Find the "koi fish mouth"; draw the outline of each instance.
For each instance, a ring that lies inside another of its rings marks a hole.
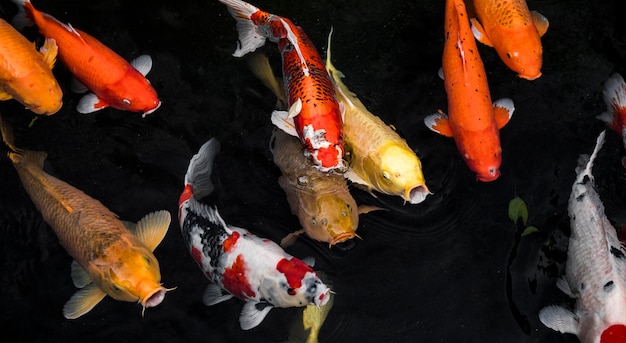
[[[490,168],[488,173],[484,174],[477,174],[477,179],[480,181],[485,182],[489,182],[494,181],[499,178],[500,174],[500,172],[498,168]]]
[[[428,195],[432,194],[426,185],[421,185],[405,189],[404,200],[412,204],[418,204],[424,201]]]
[[[346,241],[355,237],[360,238],[356,233],[352,232],[346,232],[332,237],[332,239],[329,243],[329,247]]]
[[[539,71],[538,73],[533,75],[529,75],[521,73],[518,74],[519,77],[524,79],[529,80],[531,81],[536,79],[542,76],[542,73]]]
[[[142,118],[144,118],[150,114],[154,112],[158,109],[159,109],[162,104],[162,103],[160,100],[157,105],[153,108],[147,111],[146,111],[142,114]]]

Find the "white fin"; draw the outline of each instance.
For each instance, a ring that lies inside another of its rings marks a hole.
[[[438,75],[440,78],[440,79],[444,80],[444,76],[442,67],[441,66],[438,70]]]
[[[562,333],[569,333],[577,335],[579,331],[578,326],[579,326],[578,317],[574,313],[567,309],[556,305],[552,305],[543,308],[539,313],[539,318],[542,323],[549,328]]]
[[[249,301],[244,304],[242,311],[240,315],[240,325],[242,330],[249,330],[257,326],[262,322],[269,312],[273,307],[269,304],[261,310],[257,309],[257,305],[260,305],[260,303]]]
[[[556,284],[557,286],[560,290],[571,298],[575,298],[576,297],[572,291],[569,283],[565,278],[561,277],[557,279],[557,283]]]
[[[604,101],[607,107],[607,111],[596,117],[598,119],[610,124],[615,122],[615,118],[614,107],[622,108],[626,106],[626,84],[623,78],[619,73],[615,73],[610,78],[606,80],[603,90],[603,95]]]
[[[591,156],[581,155],[579,159],[577,168],[576,169],[577,176],[576,180],[576,184],[582,183],[586,175],[594,183],[594,178],[592,172],[593,164],[598,153],[602,146],[604,142],[605,136],[606,131],[602,131],[597,138],[595,147],[593,152]]]
[[[171,221],[171,216],[169,212],[165,210],[150,213],[142,218],[137,224],[135,234],[151,251],[154,251],[166,235]]]
[[[272,112],[271,118],[271,122],[277,127],[286,133],[292,136],[299,137],[298,133],[297,133],[293,119],[288,117],[288,111],[276,111],[276,110]]]
[[[220,149],[220,143],[216,138],[212,138],[204,143],[196,154],[191,158],[187,172],[185,176],[185,185],[192,185],[195,199],[201,199],[210,194],[214,188],[211,178],[214,158]]]
[[[138,71],[143,75],[145,76],[148,74],[152,67],[152,60],[151,56],[147,55],[141,55],[130,62],[131,65]]]
[[[68,319],[75,319],[83,315],[88,312],[100,302],[106,295],[105,293],[94,284],[91,284],[75,293],[65,304],[63,310],[64,317]]]
[[[77,110],[79,113],[86,114],[98,111],[107,107],[108,107],[108,104],[99,98],[93,93],[89,93],[82,97],[77,106]]]
[[[296,102],[289,108],[288,113],[288,118],[292,119],[293,118],[300,114],[300,113],[302,109],[302,102],[300,98],[298,98]]]
[[[254,51],[265,44],[266,37],[257,31],[257,27],[250,19],[253,14],[260,10],[252,5],[240,0],[220,0],[223,4],[227,5],[228,11],[236,21],[236,26],[238,33],[238,37],[237,48],[233,54],[234,57],[241,57],[250,52]]]
[[[92,282],[92,281],[88,273],[78,262],[74,260],[71,264],[71,277],[74,285],[78,288],[83,288]]]
[[[88,91],[88,88],[82,83],[77,79],[74,77],[72,77],[70,81],[70,87],[73,92],[78,93],[84,93]]]
[[[448,116],[442,112],[438,112],[428,116],[424,118],[424,123],[430,130],[446,137],[453,137],[453,133],[449,121]]]
[[[232,294],[228,293],[215,284],[211,283],[206,288],[203,295],[203,303],[208,306],[211,306],[233,298]]]

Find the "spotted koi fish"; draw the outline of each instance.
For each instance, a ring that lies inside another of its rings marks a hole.
[[[606,125],[622,137],[622,144],[626,150],[626,83],[623,78],[619,73],[615,73],[610,78],[606,80],[603,91],[603,96],[607,109],[607,110],[595,118],[605,121]],[[622,159],[622,163],[626,168],[626,156]]]
[[[272,122],[286,132],[299,138],[306,147],[316,166],[322,171],[338,170],[343,171],[347,168],[343,160],[344,148],[342,114],[333,86],[321,57],[312,42],[302,28],[295,25],[289,19],[263,11],[241,0],[219,0],[227,6],[230,13],[236,19],[239,36],[238,47],[232,56],[240,57],[264,45],[266,39],[277,42],[282,59],[284,85],[287,91],[289,111],[273,111]]]
[[[601,132],[597,139],[595,148],[591,156],[584,155],[580,157],[574,182],[568,204],[568,211],[570,219],[571,233],[568,245],[568,253],[564,277],[557,282],[558,288],[571,297],[576,299],[575,311],[556,305],[547,306],[539,312],[539,318],[543,324],[552,329],[564,333],[570,333],[576,335],[582,343],[622,343],[626,341],[626,270],[626,248],[619,240],[615,229],[605,214],[603,205],[599,195],[595,189],[594,178],[592,172],[593,163],[605,139],[605,132]]]
[[[245,229],[226,224],[216,208],[201,203],[197,200],[209,195],[214,187],[210,178],[214,158],[219,148],[219,142],[215,139],[211,139],[202,146],[199,151],[191,160],[185,178],[185,186],[179,201],[179,222],[184,240],[193,258],[212,283],[206,289],[203,300],[207,307],[236,297],[246,302],[240,316],[240,325],[243,330],[249,330],[259,325],[273,307],[301,307],[311,304],[321,307],[329,301],[331,291],[320,279],[310,266],[303,261],[288,254],[277,244],[270,240],[259,237]]]

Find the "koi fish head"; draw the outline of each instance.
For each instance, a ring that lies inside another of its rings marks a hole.
[[[543,61],[542,56],[542,45],[539,38],[536,34],[532,36],[527,35],[518,39],[508,39],[503,41],[503,46],[499,53],[502,60],[510,69],[518,73],[519,77],[529,80],[533,80],[538,78],[542,75],[541,70]],[[524,42],[523,46],[515,42]]]
[[[358,214],[356,201],[348,194],[343,197],[340,194],[330,193],[317,198],[313,208],[300,216],[301,224],[309,237],[318,241],[329,243],[331,246],[348,240],[357,236],[355,230],[358,226]],[[300,207],[304,211],[306,206]]]
[[[159,264],[156,258],[148,248],[143,246],[134,246],[120,251],[118,256],[113,262],[99,268],[102,272],[100,280],[100,288],[108,295],[117,300],[130,302],[139,301],[144,308],[158,306],[163,300],[167,291],[160,283],[160,273]]]
[[[500,146],[499,139],[495,142],[480,141],[479,143],[474,145],[474,149],[471,152],[464,147],[458,147],[468,167],[475,173],[478,180],[484,182],[488,182],[495,181],[500,176],[500,172],[499,168],[501,164],[501,147]]]
[[[156,90],[152,87],[150,83],[146,78],[142,77],[130,78],[130,77],[124,80],[123,88],[121,87],[117,96],[113,100],[112,98],[110,106],[118,109],[133,112],[142,112],[142,116],[144,117],[154,112],[161,106],[161,102],[157,94]]]
[[[13,98],[22,104],[28,109],[33,112],[40,115],[51,115],[59,111],[62,106],[62,91],[55,78],[42,72],[41,75],[16,79],[11,85]],[[36,76],[36,82],[33,81]]]
[[[414,204],[422,202],[430,192],[428,188],[425,184],[425,180],[423,175],[421,162],[414,152],[410,148],[394,143],[390,143],[381,146],[375,155],[364,158],[362,163],[366,174],[371,175],[370,180],[371,186],[383,193],[391,195],[401,196],[404,200]]]
[[[276,278],[266,278],[263,282],[262,287],[262,293],[265,299],[277,307],[299,307],[313,304],[320,307],[326,304],[330,297],[330,290],[321,280],[311,267],[301,260],[294,257],[289,259],[285,258],[280,260],[275,267],[278,273]]]

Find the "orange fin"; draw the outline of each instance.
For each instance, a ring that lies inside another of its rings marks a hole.
[[[39,50],[40,54],[42,55],[43,61],[50,69],[53,69],[57,57],[58,47],[55,40],[51,38],[47,38],[43,46]]]
[[[476,18],[472,18],[470,19],[472,26],[471,24],[471,29],[474,36],[478,41],[488,46],[493,47],[493,43],[487,35],[483,27],[480,23]]]
[[[500,99],[493,103],[494,114],[495,120],[499,129],[505,126],[509,121],[512,116],[515,109],[514,104],[512,100],[508,98]]]
[[[305,232],[306,231],[303,229],[296,231],[289,234],[281,240],[280,245],[281,247],[285,248],[290,246],[293,245],[299,236],[305,233]]]
[[[65,318],[70,319],[75,319],[87,313],[101,301],[106,295],[106,294],[94,284],[91,284],[82,289],[77,292],[68,300],[64,306],[63,311]]]
[[[441,111],[439,112],[428,116],[424,118],[424,122],[427,127],[431,130],[444,136],[449,137],[453,137],[453,133],[449,121],[448,116]]]
[[[538,12],[536,11],[531,11],[531,16],[534,23],[537,29],[539,36],[542,37],[547,31],[549,26],[549,22],[547,18]]]
[[[371,205],[361,205],[359,206],[358,207],[358,211],[359,215],[364,214],[366,214],[370,212],[377,211],[381,210],[388,211],[388,209],[375,206]]]
[[[170,225],[171,219],[170,213],[165,210],[150,213],[142,218],[137,224],[133,233],[153,252],[163,239],[167,232]]]

